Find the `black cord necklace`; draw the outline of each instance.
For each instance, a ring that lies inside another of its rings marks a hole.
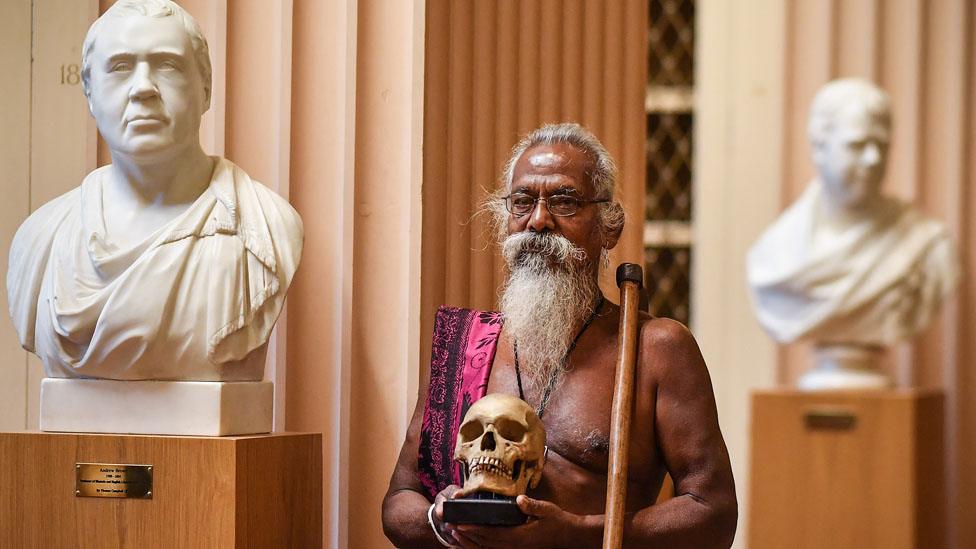
[[[574,349],[583,334],[595,318],[603,304],[604,298],[601,292],[598,298],[597,304],[574,338],[561,361],[561,365],[565,366],[567,360],[570,354]],[[545,410],[554,387],[560,373],[560,369],[555,369],[548,379],[541,399],[539,405],[536,410],[537,416],[541,419]],[[517,341],[513,341],[514,363],[519,393],[519,396],[522,400],[527,402],[524,391],[521,377],[518,353]]]

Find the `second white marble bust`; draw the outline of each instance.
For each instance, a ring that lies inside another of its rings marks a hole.
[[[910,337],[927,327],[958,279],[958,259],[945,225],[904,202],[880,192],[888,151],[891,116],[888,96],[872,83],[858,79],[843,79],[826,84],[818,93],[811,108],[809,131],[813,159],[818,175],[799,198],[769,227],[748,252],[747,274],[757,318],[765,330],[778,342],[811,341],[816,345],[818,371],[807,374],[799,383],[802,388],[857,388],[886,386],[890,380],[869,370],[884,347]],[[858,366],[836,375],[824,371],[841,369]]]
[[[120,0],[91,26],[83,48],[83,82],[90,110],[111,152],[112,164],[91,172],[80,186],[37,209],[21,226],[12,243],[7,285],[11,316],[23,347],[41,357],[47,377],[83,377],[124,380],[165,380],[248,381],[262,380],[267,343],[300,260],[303,240],[301,218],[287,202],[225,159],[206,156],[199,143],[200,118],[210,107],[211,71],[206,42],[191,15],[169,0]]]

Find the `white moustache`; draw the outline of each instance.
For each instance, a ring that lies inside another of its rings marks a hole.
[[[537,233],[525,231],[513,234],[506,237],[502,244],[502,252],[510,268],[530,266],[530,260],[532,266],[543,267],[545,263],[536,261],[540,259],[547,259],[559,264],[565,264],[571,260],[578,263],[586,260],[586,253],[584,249],[576,246],[564,236],[552,233]]]

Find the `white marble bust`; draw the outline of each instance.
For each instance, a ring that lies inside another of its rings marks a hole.
[[[904,202],[881,193],[891,129],[891,117],[888,97],[881,89],[862,79],[843,79],[828,83],[818,92],[812,104],[808,132],[817,176],[798,199],[767,229],[748,252],[747,276],[758,321],[777,342],[809,341],[815,344],[816,367],[800,379],[801,389],[846,389],[886,387],[890,381],[872,368],[885,347],[910,337],[927,327],[947,295],[954,289],[958,276],[958,260],[945,226]]]
[[[7,281],[10,313],[22,346],[42,358],[47,377],[129,380],[261,381],[268,340],[300,260],[303,239],[301,219],[288,203],[226,159],[207,156],[200,147],[200,117],[210,108],[211,70],[206,41],[193,17],[169,0],[120,0],[91,26],[83,47],[83,84],[91,114],[111,152],[112,163],[89,173],[78,187],[39,208],[20,227],[12,243]]]

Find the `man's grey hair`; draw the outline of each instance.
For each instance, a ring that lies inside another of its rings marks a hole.
[[[99,28],[106,17],[120,17],[142,16],[158,18],[174,16],[181,22],[189,38],[199,72],[202,79],[206,95],[209,98],[212,87],[212,69],[207,42],[194,18],[179,5],[170,0],[119,0],[90,26],[83,44],[82,53],[82,68],[81,73],[84,95],[90,97],[91,55]]]
[[[838,111],[843,107],[852,103],[860,105],[872,115],[883,118],[889,126],[891,122],[889,97],[883,90],[868,80],[857,78],[845,78],[832,81],[822,87],[815,96],[811,105],[808,126],[808,137],[811,144],[816,146],[824,141],[833,128]]]
[[[516,163],[527,150],[538,145],[551,145],[562,143],[574,146],[591,158],[591,166],[586,172],[594,192],[594,199],[607,199],[608,202],[599,204],[602,234],[611,234],[620,230],[625,223],[625,212],[616,195],[617,168],[612,158],[603,145],[594,134],[579,124],[566,122],[557,124],[547,124],[533,131],[521,139],[514,147],[510,158],[504,168],[501,187],[488,198],[487,207],[492,214],[499,235],[504,234],[509,214],[504,205],[503,197],[509,195],[512,185]]]

